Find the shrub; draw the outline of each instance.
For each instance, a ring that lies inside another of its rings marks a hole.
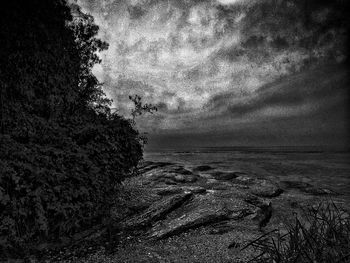
[[[349,262],[350,258],[350,219],[348,214],[340,209],[333,203],[322,203],[316,208],[309,208],[306,212],[305,224],[296,217],[294,224],[287,225],[287,232],[284,234],[280,234],[280,231],[276,230],[268,233],[249,243],[244,249],[251,246],[259,251],[259,255],[250,262],[264,262],[287,263],[291,262],[310,263],[332,263]]]
[[[124,178],[130,174],[142,156],[142,149],[136,133],[132,128],[129,122],[117,116],[113,116],[108,120],[102,118],[99,122],[91,123],[85,123],[80,120],[63,128],[57,125],[48,126],[42,125],[43,134],[36,133],[30,138],[28,143],[21,143],[8,136],[0,136],[2,148],[0,155],[0,208],[2,212],[0,216],[0,246],[15,249],[21,247],[28,242],[35,246],[39,242],[59,239],[63,236],[69,236],[94,224],[107,213],[117,186]]]
[[[6,258],[11,254],[22,256],[42,242],[57,241],[98,223],[109,209],[117,186],[127,176],[131,176],[142,155],[142,145],[140,135],[133,127],[132,122],[116,114],[111,113],[108,107],[109,100],[104,96],[101,85],[91,71],[94,64],[100,62],[96,52],[106,48],[107,44],[95,38],[98,28],[93,22],[92,17],[81,13],[75,6],[75,18],[71,17],[70,10],[64,0],[37,0],[29,1],[13,0],[8,3],[6,11],[1,17],[0,30],[1,51],[0,58],[0,190],[0,257]]]

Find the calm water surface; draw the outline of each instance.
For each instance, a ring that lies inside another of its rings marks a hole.
[[[219,148],[195,148],[183,150],[168,149],[166,150],[146,150],[144,158],[148,161],[162,161],[178,163],[190,168],[199,165],[209,165],[218,170],[231,171],[242,171],[254,176],[264,177],[273,179],[284,180],[293,180],[306,182],[318,187],[325,187],[340,193],[350,202],[350,152],[347,150],[340,150],[328,148],[303,147],[221,147]]]

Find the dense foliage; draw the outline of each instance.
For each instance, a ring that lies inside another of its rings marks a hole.
[[[101,62],[95,52],[108,48],[106,44],[95,37],[98,31],[92,17],[84,14],[75,6],[68,7],[64,0],[35,0],[31,1],[11,0],[1,14],[0,33],[0,167],[0,255],[19,251],[24,248],[24,244],[36,245],[41,242],[59,239],[73,234],[96,223],[107,210],[116,187],[124,178],[132,173],[142,156],[142,146],[138,132],[134,129],[131,121],[109,111],[109,100],[104,97],[101,85],[91,71],[94,64]]]

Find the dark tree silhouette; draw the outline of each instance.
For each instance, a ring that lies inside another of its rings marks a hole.
[[[3,6],[0,18],[0,111],[0,256],[6,259],[9,255],[18,253],[22,256],[40,243],[50,240],[58,240],[63,236],[69,236],[99,222],[109,210],[117,186],[125,177],[130,175],[142,157],[141,138],[130,122],[108,109],[109,100],[104,96],[101,85],[91,71],[94,64],[101,62],[96,52],[107,48],[107,44],[96,38],[98,28],[91,17],[82,13],[77,6],[72,6],[73,10],[62,0],[35,0],[31,1],[13,0]]]
[[[153,112],[157,111],[157,107],[151,104],[145,103],[147,104],[143,104],[142,102],[142,98],[140,96],[136,95],[132,96],[129,96],[129,99],[134,103],[134,107],[136,107],[132,110],[131,114],[133,118],[133,122],[134,121],[136,117],[141,115],[145,113],[149,113],[153,114]]]

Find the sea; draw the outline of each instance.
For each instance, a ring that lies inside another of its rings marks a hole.
[[[345,201],[350,203],[350,149],[331,147],[299,146],[287,147],[276,146],[272,147],[199,147],[184,149],[146,149],[144,156],[145,161],[162,162],[170,162],[182,165],[185,167],[192,168],[199,165],[208,165],[217,170],[228,171],[236,171],[243,172],[251,176],[262,177],[278,181],[298,181],[308,183],[316,187],[329,189],[340,194]]]

